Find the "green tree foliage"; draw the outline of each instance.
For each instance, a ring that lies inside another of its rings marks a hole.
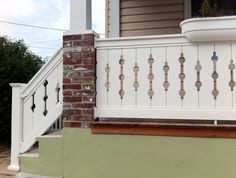
[[[11,88],[9,83],[27,83],[40,68],[44,64],[40,57],[37,56],[30,52],[27,47],[22,40],[15,41],[11,40],[6,37],[0,37],[0,142],[10,142],[11,130]]]
[[[209,0],[204,0],[201,6],[201,10],[200,8],[199,13],[200,13],[202,17],[216,17],[221,16],[223,15],[223,11],[221,10],[219,10],[218,5],[215,3],[212,8],[211,4],[207,1]]]

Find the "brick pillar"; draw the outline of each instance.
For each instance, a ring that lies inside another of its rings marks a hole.
[[[95,54],[94,41],[95,35],[91,33],[92,34],[87,34],[65,35],[63,37],[63,97],[63,115],[64,127],[82,127],[86,128],[89,127],[89,123],[93,120],[94,112],[95,101],[96,89],[96,61]]]

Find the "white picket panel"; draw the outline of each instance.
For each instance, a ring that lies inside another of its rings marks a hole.
[[[173,41],[170,36],[166,42],[161,38],[156,37],[156,45],[153,39],[142,37],[135,42],[135,39],[114,39],[97,41],[97,53],[99,58],[105,59],[105,55],[103,51],[109,50],[109,64],[111,68],[110,77],[111,88],[109,92],[109,102],[106,106],[100,101],[106,87],[101,87],[105,81],[104,74],[99,70],[104,70],[106,62],[98,64],[97,72],[98,76],[97,89],[97,106],[95,109],[95,117],[121,117],[144,118],[188,119],[234,120],[236,117],[228,115],[229,111],[235,112],[236,94],[230,90],[229,84],[230,78],[230,71],[228,67],[231,57],[234,59],[236,55],[234,50],[236,46],[230,42],[210,43],[201,43],[197,44],[188,42],[183,36],[173,36]],[[125,94],[122,100],[119,95],[120,83],[119,76],[121,73],[119,61],[122,53],[125,60],[124,69],[124,86]],[[216,72],[220,75],[216,80],[216,88],[220,93],[214,98],[212,92],[214,89],[214,80],[211,75],[214,71],[214,64],[212,58],[214,50],[219,59],[216,64]],[[182,51],[185,58],[183,65],[183,69],[185,76],[183,80],[183,88],[186,92],[182,99],[179,93],[181,86],[181,81],[179,77],[181,70],[179,59]],[[150,71],[150,67],[147,61],[151,54],[154,59],[152,66],[152,73],[154,76],[152,83],[152,89],[155,92],[151,100],[148,94],[150,87],[150,82],[148,78]],[[136,60],[139,68],[138,75],[139,86],[136,93],[133,86],[134,78],[133,66]],[[165,72],[162,70],[166,60],[169,67],[168,76],[169,87],[166,93],[162,84],[165,80]],[[197,80],[197,71],[195,68],[199,59],[201,67],[199,75],[202,85],[198,91],[195,83]],[[235,80],[235,70],[233,75]],[[191,116],[191,112],[195,114]]]

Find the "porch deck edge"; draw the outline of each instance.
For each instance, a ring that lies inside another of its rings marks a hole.
[[[212,124],[198,123],[172,123],[138,122],[128,122],[106,121],[98,121],[96,122],[92,122],[90,126],[91,126],[91,130],[93,134],[118,134],[141,135],[148,135],[171,136],[178,136],[191,137],[226,138],[236,138],[236,125],[228,124],[216,125]]]

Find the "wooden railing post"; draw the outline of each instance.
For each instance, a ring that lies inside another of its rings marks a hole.
[[[7,168],[10,170],[19,171],[19,162],[18,158],[20,151],[20,143],[22,139],[22,104],[21,91],[24,86],[24,84],[18,83],[11,83],[10,85],[12,88],[12,114],[11,137],[11,163],[9,167]]]

